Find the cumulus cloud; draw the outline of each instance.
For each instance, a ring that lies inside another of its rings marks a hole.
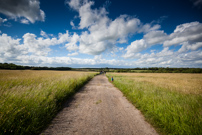
[[[119,60],[111,59],[113,60],[107,60],[100,57],[96,57],[93,59],[78,58],[64,57],[47,57],[47,54],[51,51],[50,46],[53,45],[57,45],[61,43],[65,43],[68,42],[72,44],[76,43],[80,37],[76,34],[70,35],[69,34],[67,30],[66,33],[60,33],[57,38],[50,38],[38,37],[34,34],[30,33],[26,33],[22,38],[18,38],[16,39],[11,37],[6,34],[4,34],[0,35],[0,62],[11,62],[24,65],[28,65],[47,66],[54,66],[59,65],[70,66],[74,65],[75,66],[84,66],[89,65],[89,64],[93,66],[98,65],[103,65],[120,66],[124,64],[126,64],[126,62]],[[78,52],[75,52],[68,54],[68,56],[73,56],[78,55]],[[43,35],[46,33],[43,31],[41,31],[41,34]],[[74,48],[72,51],[75,50]]]
[[[56,38],[46,38],[38,37],[31,33],[26,33],[22,39],[18,38],[13,38],[5,34],[0,35],[0,62],[13,62],[19,64],[25,65],[42,66],[61,66],[61,65],[65,66],[78,67],[95,66],[99,67],[105,65],[113,67],[155,67],[165,66],[166,67],[201,67],[202,63],[201,58],[202,60],[202,51],[197,49],[202,48],[202,43],[200,42],[193,44],[184,44],[181,46],[186,46],[185,51],[174,51],[169,49],[169,47],[165,47],[162,51],[158,52],[152,51],[151,54],[147,53],[143,54],[140,53],[136,50],[137,46],[141,46],[143,49],[147,47],[146,41],[142,39],[143,40],[138,40],[134,42],[126,49],[130,52],[131,49],[131,55],[129,52],[127,55],[136,59],[135,61],[126,60],[110,59],[103,58],[100,54],[91,59],[85,58],[73,58],[72,56],[78,55],[78,52],[69,53],[68,56],[72,57],[47,57],[47,54],[50,50],[50,45],[56,45],[62,41],[69,42],[75,42],[79,39],[76,34],[70,36],[67,32],[62,34]],[[69,36],[65,41],[63,36],[67,37],[68,34]],[[137,53],[132,53],[135,51]],[[122,50],[122,48],[119,49]]]
[[[91,9],[94,4],[94,2],[93,1],[83,0],[69,0],[71,1],[66,1],[66,4],[68,4],[70,8],[78,12],[80,20],[78,28],[86,30],[85,32],[84,30],[80,36],[79,43],[78,49],[79,47],[79,52],[82,53],[93,55],[99,55],[104,52],[108,50],[110,51],[115,50],[117,42],[118,43],[126,43],[128,40],[128,36],[137,33],[147,33],[147,32],[156,30],[160,28],[160,25],[144,24],[142,24],[140,20],[137,18],[131,17],[127,15],[121,15],[113,20],[111,19],[107,16],[108,12],[106,10],[104,6],[99,8],[100,9]],[[71,21],[70,23],[72,27],[76,28],[75,27],[74,23]],[[72,46],[77,47],[74,45],[69,45],[67,46]]]
[[[62,44],[69,42],[74,41],[69,35],[69,33],[67,30],[66,33],[59,33],[57,38],[54,37],[52,38],[47,37],[47,34],[43,31],[41,31],[41,34],[43,37],[37,37],[35,34],[29,33],[24,34],[22,38],[15,39],[10,36],[9,36],[6,34],[4,34],[0,35],[0,53],[2,57],[16,57],[17,55],[32,54],[36,56],[47,56],[50,51],[51,51],[50,46]],[[44,36],[46,38],[43,38]],[[22,41],[22,43],[19,42]]]
[[[146,43],[144,39],[140,39],[142,40],[137,40],[131,43],[125,50],[127,51],[125,55],[122,56],[125,58],[133,58],[137,57],[136,53],[137,53],[147,48],[148,48],[148,44]]]
[[[74,35],[70,37],[70,38],[69,42],[65,45],[66,49],[71,52],[72,51],[76,51],[80,48],[77,46],[77,44],[79,40],[79,37],[75,32]]]
[[[142,26],[138,32],[141,33],[148,33],[148,32],[157,30],[161,28],[162,27],[158,24],[154,25],[153,27],[152,24],[146,24]]]
[[[144,35],[144,38],[148,44],[153,45],[158,44],[162,44],[165,40],[169,39],[168,38],[167,34],[163,31],[158,31],[160,30],[156,31],[152,31]]]
[[[81,4],[81,0],[66,0],[65,3],[69,5],[72,9],[77,10],[79,10],[79,8]]]
[[[79,45],[69,45],[70,49],[74,47],[76,51],[79,47],[79,52],[82,53],[94,55],[98,55],[102,54],[105,50],[116,50],[116,43],[127,43],[129,35],[132,35],[138,33],[144,33],[143,39],[138,40],[131,42],[131,44],[126,47],[125,51],[126,53],[122,55],[125,59],[140,59],[136,62],[140,62],[137,64],[141,64],[141,59],[145,62],[153,61],[163,65],[172,65],[172,60],[168,59],[174,54],[179,57],[178,64],[180,60],[180,52],[185,52],[189,50],[196,51],[202,47],[200,43],[202,39],[201,34],[201,23],[197,22],[193,22],[182,24],[177,26],[173,33],[169,34],[169,35],[162,30],[158,30],[162,27],[160,25],[151,23],[143,24],[141,22],[138,18],[134,18],[127,15],[122,15],[118,17],[113,20],[107,16],[108,13],[104,7],[97,9],[92,9],[94,2],[86,0],[69,0],[71,1],[66,1],[72,9],[78,12],[80,20],[78,29],[87,29],[87,31],[82,32],[78,41]],[[152,52],[151,55],[147,54],[141,54],[140,52],[152,46],[161,44],[165,47],[161,52],[157,53]],[[169,47],[175,45],[182,45],[181,49],[178,51],[179,54],[175,54],[175,53],[169,50]],[[75,26],[73,22],[71,26]],[[185,44],[187,41],[188,45]],[[158,59],[154,57],[159,57]]]
[[[183,44],[182,42],[182,45],[180,49],[177,51],[181,53],[184,52],[186,52],[190,50],[194,51],[200,49],[198,48],[202,48],[202,42],[198,42],[193,44],[189,44],[188,42],[184,42]]]
[[[0,13],[1,13],[11,18],[15,19],[23,17],[30,21],[31,23],[35,23],[35,21],[45,21],[45,15],[44,11],[40,9],[40,1],[38,0],[0,0]],[[21,22],[23,23],[22,19]]]
[[[34,53],[36,55],[40,55],[44,56],[48,55],[48,53],[52,50],[48,47],[55,45],[57,45],[65,43],[71,41],[71,38],[68,31],[65,32],[67,33],[60,33],[58,34],[58,38],[54,37],[53,38],[49,38],[47,34],[43,31],[42,30],[40,34],[45,38],[39,37],[37,38],[35,34],[30,33],[26,33],[23,37],[23,47],[27,48],[28,52]]]
[[[167,40],[162,44],[165,46],[170,46],[180,44],[184,42],[187,42],[194,43],[202,41],[202,24],[198,22],[190,22],[192,23],[188,23],[182,24],[176,27],[176,28],[173,33],[169,35],[168,40]]]
[[[134,41],[125,49],[126,53],[122,56],[125,58],[136,58],[138,53],[154,45],[163,44],[164,47],[169,47],[175,45],[182,45],[182,47],[177,51],[181,52],[185,52],[189,50],[195,51],[202,47],[201,45],[202,39],[202,24],[198,22],[189,22],[191,23],[187,23],[179,25],[178,25],[174,31],[174,32],[169,35],[167,34],[163,31],[157,30],[151,31],[147,33],[143,36],[143,39]]]
[[[161,26],[157,24],[151,23],[144,24],[137,18],[132,17],[128,15],[121,15],[114,19],[108,18],[108,13],[104,6],[102,7],[93,9],[94,2],[87,0],[69,0],[64,2],[69,5],[69,7],[78,13],[78,17],[80,21],[77,27],[72,20],[70,23],[73,28],[82,30],[81,34],[71,33],[67,31],[64,33],[59,33],[58,36],[51,36],[41,29],[40,33],[41,37],[37,37],[34,33],[27,33],[21,38],[14,38],[4,34],[0,35],[0,62],[4,61],[9,62],[15,61],[21,64],[44,66],[55,66],[59,65],[70,66],[86,66],[105,65],[127,67],[133,67],[137,66],[144,67],[153,66],[157,67],[161,66],[184,67],[194,66],[197,67],[201,67],[202,63],[202,53],[200,49],[202,48],[202,24],[198,22],[192,22],[178,25],[171,35],[166,33],[162,30],[160,30]],[[38,0],[18,0],[14,2],[17,4],[21,3],[22,11],[18,11],[18,8],[9,9],[7,15],[14,18],[20,18],[21,22],[26,24],[35,22],[36,21],[43,21],[45,17],[40,11],[39,2]],[[67,50],[67,57],[48,57],[48,55],[51,51],[51,47],[56,45],[60,45]],[[137,33],[144,33],[143,38],[132,42],[125,48],[116,46],[119,44],[128,43],[128,37]],[[140,52],[160,43],[164,48],[159,52],[155,50],[144,54]],[[124,53],[122,56],[124,60],[103,58],[102,53],[109,52],[108,56],[116,56]],[[72,56],[80,55],[80,53],[92,55],[96,55],[93,59],[82,58],[73,58]],[[170,46],[175,46],[177,45],[182,47],[179,50],[175,51],[169,49]],[[30,7],[29,13],[24,13],[28,9],[22,7]],[[0,18],[0,22],[4,22],[2,18]],[[33,5],[29,5],[30,1],[31,1]],[[6,3],[12,2],[9,0]],[[36,18],[36,11],[38,16]],[[14,4],[9,6],[13,7]],[[8,7],[3,9],[7,9]]]
[[[139,55],[138,60],[133,62],[134,65],[137,65],[141,67],[201,67],[202,61],[201,62],[202,56],[202,55],[201,51],[195,51],[183,53],[175,52],[173,50],[169,50],[169,49],[170,48],[166,47],[161,51],[156,53],[152,52],[151,54],[145,53],[147,54],[142,54],[138,53]]]
[[[49,45],[54,44],[54,42],[58,41],[57,40],[56,38],[50,39],[46,39],[44,40],[41,38],[36,39],[36,35],[35,34],[27,33],[23,36],[24,45],[23,46],[29,51],[27,52],[34,53],[36,55],[44,55],[46,56],[50,50]]]

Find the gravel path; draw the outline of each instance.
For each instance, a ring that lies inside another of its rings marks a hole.
[[[130,103],[128,101],[118,89],[114,87],[110,82],[109,84],[107,77],[103,75],[99,75],[95,77],[87,84],[74,96],[72,100],[67,102],[64,108],[55,118],[46,130],[41,133],[44,135],[103,135],[157,135],[157,134],[153,127],[147,123],[139,110],[138,110]]]

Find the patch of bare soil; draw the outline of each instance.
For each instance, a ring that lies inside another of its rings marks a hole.
[[[95,77],[78,92],[73,98],[71,102],[67,102],[64,108],[55,118],[46,130],[42,132],[42,134],[49,135],[157,135],[157,133],[152,126],[145,121],[143,116],[140,111],[135,108],[123,95],[123,94],[108,81],[107,77],[103,75],[100,75]]]

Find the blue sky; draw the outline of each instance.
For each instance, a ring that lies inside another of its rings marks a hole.
[[[21,65],[58,67],[56,66],[81,67],[118,67],[122,68],[145,67],[202,67],[202,0],[121,0],[5,0],[0,0],[0,62],[14,63]]]

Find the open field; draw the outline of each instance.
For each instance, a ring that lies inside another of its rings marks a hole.
[[[26,71],[28,70],[20,71],[21,70],[14,71],[4,70],[0,70],[0,133],[7,134],[36,134],[40,132],[50,121],[61,108],[64,101],[89,80],[97,73],[94,72],[84,72],[62,71]]]
[[[197,135],[198,134],[202,134],[202,127],[201,129],[202,123],[202,74],[174,74],[140,73],[107,73],[109,80],[112,75],[115,81],[113,82],[115,86],[119,88],[123,93],[137,108],[141,110],[141,111],[149,122],[162,134],[193,134]]]

